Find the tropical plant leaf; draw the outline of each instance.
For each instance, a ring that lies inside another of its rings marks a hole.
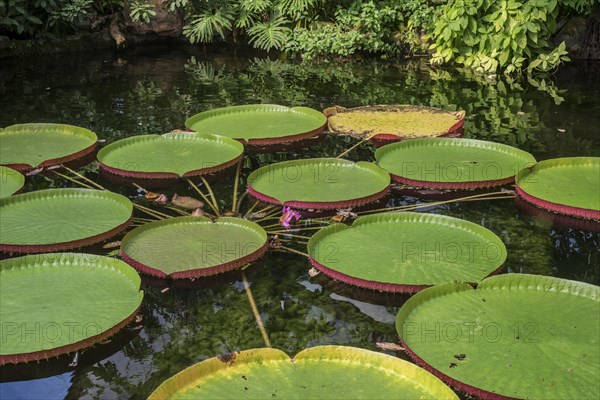
[[[106,191],[83,189],[50,189],[22,194],[0,199],[0,251],[21,252],[34,252],[71,249],[95,243],[112,236],[126,228],[132,213],[132,203],[124,196]]]
[[[458,399],[457,395],[431,374],[413,364],[392,356],[357,348],[341,346],[318,346],[301,351],[292,359],[280,350],[268,348],[247,350],[205,360],[181,372],[164,382],[150,395],[149,400],[166,399],[184,399],[201,398],[205,399],[230,398],[333,399],[351,398],[356,399],[414,399],[421,398]]]
[[[551,277],[520,274],[510,274],[486,278],[475,289],[466,283],[452,282],[426,289],[409,299],[402,307],[397,316],[396,327],[405,348],[418,363],[458,389],[482,398],[550,398],[555,399],[596,398],[600,397],[600,349],[598,338],[600,327],[600,288],[593,285]]]
[[[249,42],[254,45],[255,48],[266,50],[274,49],[281,50],[286,43],[291,32],[291,29],[287,28],[286,25],[289,21],[283,17],[275,17],[265,22],[256,23],[246,30],[250,38]]]
[[[545,160],[537,163],[532,168],[521,171],[516,179],[518,193],[526,200],[543,208],[564,214],[587,218],[600,219],[600,157],[573,157]]]
[[[389,174],[374,164],[366,162],[354,162],[338,158],[316,158],[310,159],[294,160],[267,165],[251,173],[247,180],[248,188],[250,194],[263,201],[275,204],[284,204],[293,208],[333,209],[363,205],[381,198],[386,194],[390,181]]]
[[[534,164],[535,160],[532,155],[522,150],[506,145],[492,142],[470,139],[440,138],[426,138],[394,143],[380,148],[375,153],[378,165],[392,174],[396,181],[414,186],[438,189],[466,189],[498,186],[514,182],[514,176],[521,170]]]
[[[260,257],[266,249],[267,235],[263,228],[253,222],[238,218],[221,217],[214,222],[204,217],[178,217],[146,224],[131,231],[123,238],[121,246],[121,255],[129,263],[141,271],[154,276],[178,278],[191,278],[218,274],[244,265]]]
[[[184,35],[190,39],[191,43],[200,42],[212,42],[218,34],[223,40],[225,37],[225,32],[231,30],[234,17],[233,11],[225,5],[221,7],[212,9],[207,8],[200,13],[192,17],[190,22],[184,26],[183,31]]]
[[[101,166],[111,171],[122,175],[141,176],[148,178],[157,178],[174,175],[181,177],[197,175],[225,168],[238,160],[243,152],[243,145],[237,141],[229,138],[210,134],[188,133],[170,133],[163,135],[145,135],[129,137],[110,144],[98,152],[98,160]]]
[[[21,190],[24,185],[25,177],[19,172],[13,169],[4,166],[0,166],[0,198],[8,197],[16,193]]]
[[[0,365],[46,359],[84,348],[107,338],[126,325],[134,316],[142,301],[143,294],[140,290],[140,278],[136,271],[120,260],[89,254],[65,253],[52,253],[40,255],[32,255],[0,261],[0,318],[5,329],[1,329]]]
[[[297,137],[313,136],[322,131],[326,123],[326,119],[323,114],[315,110],[304,107],[289,108],[284,106],[268,104],[255,104],[222,108],[203,112],[190,117],[185,123],[186,127],[197,132],[217,134],[236,139],[251,141],[270,139],[277,143],[289,141]]]
[[[82,157],[94,150],[98,137],[92,132],[84,128],[68,125],[58,124],[33,123],[13,125],[0,131],[0,140],[2,144],[0,148],[0,165],[10,166],[19,170],[24,170],[42,166],[56,165]]]
[[[492,232],[474,223],[442,215],[406,212],[400,213],[378,214],[357,218],[350,228],[344,224],[334,224],[320,230],[308,241],[308,252],[315,267],[335,279],[351,284],[381,291],[413,293],[429,286],[455,280],[476,283],[498,270],[506,259],[506,248],[500,239]]]

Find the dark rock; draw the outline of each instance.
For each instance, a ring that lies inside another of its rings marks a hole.
[[[175,37],[181,36],[184,24],[182,15],[178,12],[170,12],[167,7],[167,4],[161,0],[147,0],[147,3],[152,4],[157,14],[151,18],[150,23],[139,23],[132,20],[129,15],[131,10],[127,6],[124,11],[125,19],[125,24],[127,31],[136,35],[142,35],[155,34],[160,36]]]

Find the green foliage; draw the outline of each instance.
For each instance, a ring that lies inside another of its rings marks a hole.
[[[129,14],[132,20],[139,23],[146,22],[144,23],[149,23],[152,17],[156,15],[156,12],[153,5],[148,3],[143,0],[133,1],[131,4],[130,12]]]
[[[247,30],[247,31],[250,36],[250,43],[254,45],[254,47],[265,50],[269,50],[273,48],[282,49],[288,38],[288,33],[292,31],[284,25],[288,22],[284,17],[276,17],[268,20],[268,21],[255,24]]]
[[[444,64],[452,61],[469,67],[481,74],[493,75],[502,70],[505,75],[519,74],[526,65],[528,70],[549,71],[555,68],[563,61],[569,61],[564,43],[549,53],[551,35],[556,31],[557,19],[561,5],[555,0],[544,1],[540,0],[456,0],[441,7],[441,16],[437,19],[433,33],[434,43],[431,47],[435,51],[430,61],[434,64]],[[585,10],[594,0],[566,0],[565,5],[576,10]]]
[[[202,42],[212,42],[217,34],[223,39],[225,38],[225,32],[232,29],[232,23],[234,19],[234,15],[231,9],[225,6],[211,9],[205,7],[200,13],[193,16],[191,20],[183,29],[183,34],[188,37],[191,43]]]

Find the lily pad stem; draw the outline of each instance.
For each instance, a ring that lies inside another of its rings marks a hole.
[[[214,205],[200,189],[188,178],[186,178],[187,181],[202,198],[205,202],[207,204],[211,207],[216,214],[216,215],[220,215],[219,214],[218,210]]]
[[[266,346],[270,348],[273,347],[271,343],[259,313],[250,288],[246,275],[244,271],[242,271],[242,279],[244,287],[256,321],[264,341]]]

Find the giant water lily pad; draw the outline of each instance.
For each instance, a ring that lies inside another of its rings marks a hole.
[[[350,227],[344,224],[334,224],[319,231],[309,239],[308,248],[311,262],[315,267],[331,277],[349,284],[382,291],[412,293],[429,286],[454,280],[477,282],[500,269],[506,258],[506,248],[500,239],[492,232],[476,224],[455,218],[432,214],[406,212],[369,215],[356,219]]]
[[[267,249],[267,235],[263,228],[253,222],[239,218],[221,217],[214,222],[204,217],[177,217],[143,225],[129,232],[124,238],[121,245],[121,255],[125,260],[136,268],[147,274],[160,277],[183,278],[191,278],[213,275],[231,270],[258,259]]]
[[[305,139],[316,135],[325,129],[326,117],[318,111],[304,107],[295,107],[291,108],[279,105],[267,104],[253,104],[221,108],[203,112],[190,117],[185,123],[186,127],[196,132],[216,134],[239,140],[250,145],[260,146],[273,145]]]
[[[397,315],[396,327],[404,346],[415,361],[458,389],[485,399],[516,398],[527,399],[593,399],[600,398],[600,286],[550,277],[520,274],[509,274],[487,278],[474,289],[470,284],[457,282],[447,283],[423,290],[405,303]]]
[[[374,138],[374,145],[381,145],[404,139],[447,136],[457,137],[461,136],[464,125],[464,111],[447,111],[430,107],[407,105],[378,105],[358,107],[349,109],[338,106],[325,109],[324,113],[328,118],[329,130],[336,134],[349,135],[362,138],[367,137]]]
[[[22,189],[24,185],[25,179],[23,175],[19,172],[11,168],[0,166],[0,198],[7,197],[16,193]]]
[[[561,158],[542,161],[536,164],[530,169],[523,170],[517,177],[517,193],[527,201],[540,207],[558,213],[579,217],[595,219],[600,219],[600,157],[574,157],[572,158]]]
[[[112,192],[84,189],[50,189],[22,194],[0,199],[0,251],[11,252],[41,252],[71,249],[99,242],[115,235],[126,228],[132,213],[133,205],[126,197]]]
[[[162,135],[147,135],[135,136],[120,140],[109,145],[98,152],[98,158],[101,168],[111,173],[131,178],[156,179],[165,179],[203,175],[219,171],[238,162],[243,152],[243,147],[241,143],[229,138],[210,134],[188,133],[169,133]]]
[[[457,395],[429,372],[398,358],[358,348],[339,346],[318,346],[301,351],[292,359],[280,350],[268,348],[248,350],[206,360],[190,367],[164,382],[150,395],[149,400],[168,399],[221,399],[254,398],[267,399],[418,399],[422,398],[449,399],[458,399]]]
[[[366,162],[354,162],[337,158],[314,158],[281,162],[265,166],[251,173],[247,180],[248,190],[252,196],[262,201],[273,204],[282,204],[290,207],[302,209],[331,209],[364,205],[377,200],[386,195],[390,181],[389,174],[374,164]]]
[[[40,123],[29,123],[9,126],[0,131],[0,165],[5,165],[21,171],[39,167],[45,167],[57,165],[78,159],[90,153],[96,148],[97,135],[85,128],[62,124]]]
[[[470,189],[491,187],[504,185],[513,182],[516,174],[521,170],[534,164],[535,160],[531,154],[516,148],[503,144],[473,139],[434,138],[430,139],[418,139],[390,144],[378,149],[375,154],[378,165],[390,173],[395,181],[413,186],[434,189]]]
[[[107,338],[125,326],[134,316],[141,303],[143,294],[140,290],[140,278],[135,270],[120,260],[95,255],[70,253],[52,253],[40,255],[32,255],[0,261],[0,318],[2,322],[0,354],[0,365],[46,359],[82,349]]]

